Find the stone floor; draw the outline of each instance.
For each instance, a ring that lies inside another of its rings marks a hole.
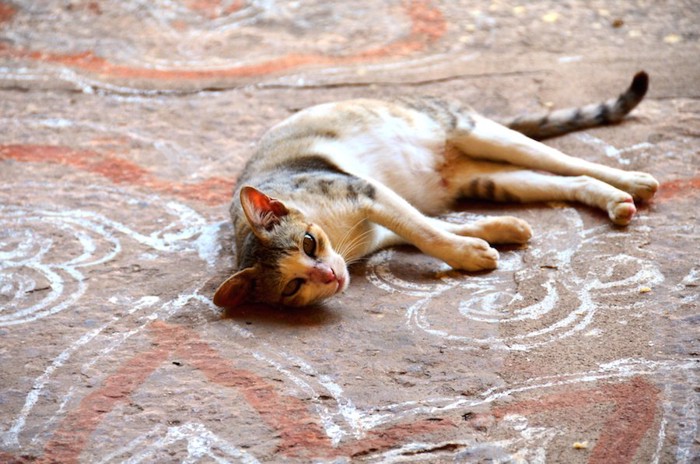
[[[0,21],[0,462],[335,462],[408,462],[699,463],[700,245],[700,7],[696,0],[645,1],[443,1],[107,0],[1,0]],[[650,95],[623,124],[564,136],[547,142],[572,154],[620,168],[650,171],[663,183],[659,193],[626,229],[616,228],[599,212],[568,203],[522,206],[468,203],[449,217],[459,221],[505,213],[528,219],[536,235],[526,248],[502,248],[500,269],[475,276],[446,271],[443,265],[408,248],[386,250],[353,267],[350,290],[321,308],[300,310],[247,307],[223,316],[210,302],[213,291],[232,269],[234,252],[226,210],[237,175],[265,128],[307,105],[351,97],[426,94],[455,97],[494,117],[598,101],[618,94],[640,68],[651,74]]]

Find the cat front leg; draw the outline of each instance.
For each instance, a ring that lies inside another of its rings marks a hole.
[[[426,217],[436,228],[440,228],[452,234],[467,237],[472,237],[482,239],[492,245],[501,244],[525,244],[532,238],[532,230],[529,224],[521,219],[509,216],[496,217],[486,218],[467,223],[454,223],[431,217]],[[373,245],[367,254],[389,247],[409,244],[405,239],[384,227],[376,225],[377,229],[373,236]]]
[[[494,249],[484,240],[478,238],[458,236],[437,225],[434,221],[424,215],[392,190],[382,184],[367,180],[373,188],[372,196],[368,197],[365,204],[367,219],[393,232],[410,244],[419,248],[422,252],[439,259],[456,269],[470,271],[490,270],[497,267],[498,257],[498,252]]]
[[[471,222],[461,224],[444,221],[436,218],[428,218],[436,226],[456,235],[479,238],[486,241],[490,244],[522,244],[526,243],[532,238],[532,230],[529,224],[524,220],[510,216],[501,216],[497,217],[486,218]]]

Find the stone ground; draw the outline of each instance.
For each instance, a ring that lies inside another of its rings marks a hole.
[[[696,0],[549,1],[450,1],[411,0],[352,2],[248,0],[0,1],[0,462],[420,462],[699,463],[700,243],[700,6]],[[271,124],[310,104],[352,97],[427,94],[459,98],[491,117],[586,103],[617,95],[640,68],[652,78],[649,97],[624,124],[569,135],[547,142],[570,153],[608,165],[651,172],[663,183],[660,192],[627,229],[614,228],[600,212],[568,204],[519,206],[470,203],[449,217],[458,220],[507,213],[529,220],[536,234],[530,246],[501,249],[502,266],[492,273],[458,274],[409,248],[387,250],[354,267],[351,289],[322,308],[298,310],[248,307],[224,316],[209,301],[215,288],[231,271],[234,251],[226,209],[236,177],[259,135]]]

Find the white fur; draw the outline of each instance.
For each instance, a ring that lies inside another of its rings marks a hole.
[[[382,107],[374,109],[381,116],[382,124],[372,125],[365,130],[355,129],[341,139],[320,139],[315,142],[313,148],[314,152],[327,154],[333,163],[337,164],[342,170],[362,178],[374,180],[389,187],[419,210],[429,215],[441,213],[450,205],[451,200],[438,171],[440,166],[444,161],[445,132],[435,121],[422,113],[415,111],[410,112],[411,120],[397,116]],[[335,112],[334,104],[314,108],[314,113],[323,118],[323,112]]]
[[[273,168],[290,156],[322,156],[343,171],[366,181],[373,194],[356,198],[315,197],[308,201],[304,191],[292,192],[283,200],[303,214],[304,220],[319,226],[329,239],[326,253],[307,260],[303,255],[280,264],[286,279],[302,278],[308,281],[286,304],[303,305],[326,298],[347,287],[349,277],[345,264],[387,246],[408,243],[458,269],[472,271],[492,269],[497,266],[498,254],[488,243],[524,243],[532,236],[528,223],[512,217],[491,218],[470,224],[451,224],[429,217],[446,211],[457,198],[464,194],[499,200],[515,199],[521,201],[573,200],[606,210],[614,223],[626,226],[635,214],[634,198],[646,200],[654,195],[659,183],[649,174],[623,171],[572,157],[471,112],[454,112],[454,107],[437,109],[440,120],[448,110],[450,133],[428,114],[403,106],[369,99],[320,105],[300,112],[272,128],[269,143],[277,143],[272,150],[259,158],[258,169]],[[320,260],[332,268],[338,279],[327,284],[306,278]],[[287,152],[285,142],[287,133],[300,136],[301,143],[293,136]],[[224,283],[222,292],[235,287]],[[265,221],[265,216],[255,216],[256,221]]]

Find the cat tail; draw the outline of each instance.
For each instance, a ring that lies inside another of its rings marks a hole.
[[[546,113],[520,116],[500,122],[504,125],[535,139],[542,139],[562,135],[570,132],[603,125],[618,123],[633,109],[640,103],[648,90],[649,78],[646,72],[640,71],[635,75],[629,88],[617,97],[598,104],[591,104],[580,107],[556,110]]]

